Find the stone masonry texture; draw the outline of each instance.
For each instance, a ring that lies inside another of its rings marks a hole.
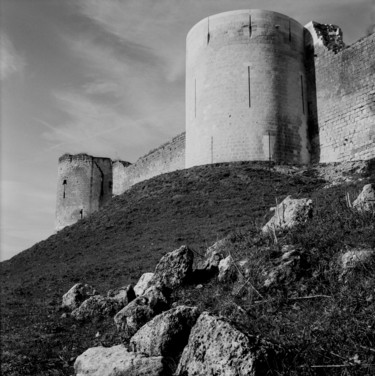
[[[128,189],[133,185],[139,182],[161,174],[185,168],[185,133],[183,133],[137,160],[135,164],[128,166],[124,166],[123,162],[114,162],[113,166],[114,180],[114,189],[113,193],[117,195],[122,193]]]
[[[66,226],[74,223],[86,216],[97,210],[107,202],[112,196],[112,187],[113,183],[112,170],[112,161],[108,158],[98,158],[83,154],[73,155],[65,154],[59,159],[58,172],[56,211],[56,229],[59,230]]]
[[[308,118],[307,103],[307,83],[305,61],[305,28],[294,20],[276,12],[260,10],[242,10],[223,13],[203,19],[189,31],[187,38],[186,79],[186,167],[211,163],[244,160],[272,160],[280,162],[308,163],[309,159],[307,129]]]
[[[337,162],[355,160],[365,160],[375,157],[375,34],[371,34],[337,53],[323,46],[316,46],[315,50],[316,58],[315,63],[320,150],[319,162]]]

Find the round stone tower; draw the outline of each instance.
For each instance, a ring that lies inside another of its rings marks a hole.
[[[278,162],[308,163],[309,159],[307,128],[309,109],[306,71],[305,28],[296,21],[286,16],[275,12],[262,10],[239,10],[219,14],[203,19],[192,28],[187,36],[186,85],[186,167],[212,163],[245,160],[272,160]]]
[[[112,196],[112,161],[108,158],[99,158],[90,156],[86,154],[79,154],[75,155],[65,154],[59,158],[58,169],[58,175],[56,217],[56,230],[60,230],[66,226],[70,225],[85,217],[98,209],[108,201]]]

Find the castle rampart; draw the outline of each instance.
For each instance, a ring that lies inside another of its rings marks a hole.
[[[368,159],[375,157],[375,33],[363,38],[347,48],[337,47],[337,43],[324,37],[319,24],[311,23],[309,28],[314,35],[316,60],[315,65],[320,152],[319,162],[329,162]],[[339,37],[340,33],[333,30],[327,31]]]
[[[138,182],[142,181],[161,174],[185,168],[185,132],[173,138],[171,141],[164,144],[140,158],[133,164],[125,167],[124,162],[119,161],[115,161],[113,165],[114,183],[114,189],[113,193],[117,195],[122,193]]]
[[[305,28],[291,18],[275,12],[260,10],[242,10],[223,13],[203,19],[191,29],[187,37],[186,86],[186,167],[203,164],[243,160],[266,160],[271,159],[278,162],[308,163],[310,158],[307,131],[308,116],[307,86],[305,59],[314,57],[305,53]]]

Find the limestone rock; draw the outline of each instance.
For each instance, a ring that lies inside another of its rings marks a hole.
[[[130,302],[136,298],[136,295],[132,285],[128,285],[120,288],[108,291],[107,296],[118,301],[121,306],[123,307],[130,303]]]
[[[295,280],[300,273],[301,256],[301,252],[293,246],[289,245],[284,245],[282,248],[280,257],[274,263],[274,265],[263,273],[265,278],[264,283],[264,287],[270,287],[282,283]]]
[[[77,283],[65,294],[63,295],[62,302],[62,307],[68,308],[72,310],[79,307],[85,300],[92,296],[97,295],[97,291],[91,286],[87,284]]]
[[[144,294],[144,293],[151,285],[151,283],[150,283],[154,275],[154,273],[144,273],[140,278],[134,288],[134,293],[135,291],[136,296],[140,296]]]
[[[172,289],[183,284],[191,276],[193,260],[194,256],[192,251],[186,246],[183,246],[178,249],[174,251],[170,252],[163,256],[159,262],[156,267],[154,276],[150,282],[150,284],[163,288]]]
[[[143,353],[149,356],[166,356],[175,357],[179,355],[187,343],[190,332],[196,321],[199,315],[199,310],[195,307],[179,306],[168,311],[162,313],[153,318],[150,322],[146,323],[130,340],[130,347],[133,351]]]
[[[271,369],[273,360],[271,345],[255,337],[251,337],[244,334],[235,328],[222,318],[217,317],[205,311],[198,319],[190,334],[188,343],[183,352],[176,372],[176,376],[196,376],[205,375],[228,376],[245,376],[266,375],[267,370]]]
[[[141,354],[137,354],[130,352],[122,345],[118,345],[111,347],[94,347],[87,350],[77,358],[74,364],[74,368],[77,376],[168,376],[172,375],[170,368],[165,360],[161,357],[147,357]]]
[[[237,279],[237,272],[236,268],[234,264],[234,261],[231,256],[229,256],[220,261],[218,267],[219,271],[218,280],[221,282],[228,282],[233,281]]]
[[[362,191],[357,198],[353,203],[353,207],[360,211],[375,211],[375,185],[373,184],[368,184],[363,187]]]
[[[224,257],[225,251],[227,244],[227,239],[221,239],[208,248],[205,253],[205,259],[201,262],[199,264],[199,268],[201,269],[205,269],[218,268],[219,264],[219,263]]]
[[[262,229],[263,233],[266,233],[273,230],[283,229],[287,229],[295,226],[300,223],[302,223],[312,216],[313,204],[311,199],[304,198],[300,199],[293,199],[288,195],[275,209],[275,214],[269,221]]]
[[[142,296],[138,297],[118,312],[114,318],[115,323],[118,330],[125,340],[129,339],[145,324],[155,316],[168,308],[168,304],[167,300],[161,291],[153,285]]]
[[[116,314],[121,308],[121,304],[115,299],[98,295],[95,295],[84,301],[79,307],[72,311],[71,316],[78,320],[85,320],[93,318],[99,318],[107,316],[112,316]]]
[[[364,249],[358,248],[356,249],[352,249],[346,252],[341,256],[340,260],[342,271],[339,278],[341,279],[345,276],[352,270],[361,266],[362,265],[367,265],[371,260],[375,259],[375,249]]]

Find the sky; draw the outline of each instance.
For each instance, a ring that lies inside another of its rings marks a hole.
[[[54,234],[54,223],[58,157],[67,152],[72,154],[84,152],[92,155],[134,162],[141,156],[184,130],[185,122],[184,86],[185,82],[185,37],[190,28],[201,19],[217,13],[239,9],[268,9],[288,15],[304,25],[311,20],[339,25],[343,30],[345,43],[350,44],[361,38],[375,21],[375,0],[125,0],[0,0],[0,109],[1,163],[0,167],[1,229],[0,257],[2,261]]]

